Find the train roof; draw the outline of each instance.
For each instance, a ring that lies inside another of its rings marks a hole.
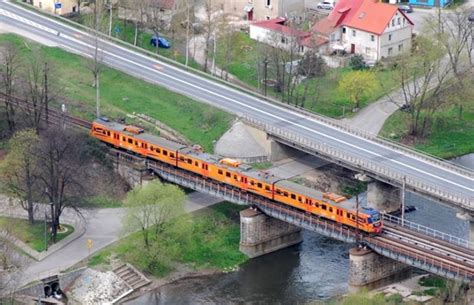
[[[143,132],[138,134],[130,132],[124,129],[129,125],[123,124],[102,119],[95,119],[94,122],[108,127],[110,129],[130,136],[156,145],[161,146],[170,150],[175,151],[186,147],[186,145],[169,140]]]

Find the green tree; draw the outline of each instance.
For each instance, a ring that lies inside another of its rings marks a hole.
[[[369,95],[374,93],[379,87],[379,83],[375,76],[372,72],[368,71],[351,71],[343,76],[340,82],[338,87],[340,91],[347,95],[350,100],[354,105],[354,108],[359,108],[361,100]]]
[[[38,192],[37,169],[37,159],[35,158],[34,151],[38,144],[39,140],[35,130],[29,129],[16,132],[9,143],[11,148],[10,152],[0,166],[0,179],[3,185],[4,191],[9,195],[18,199],[21,205],[28,213],[28,219],[32,225],[34,221],[34,201]]]
[[[150,233],[156,237],[164,231],[167,225],[174,220],[178,216],[184,213],[185,194],[179,187],[169,184],[164,184],[157,180],[155,180],[143,186],[139,186],[133,189],[127,196],[125,203],[127,210],[127,214],[125,218],[126,226],[129,231],[141,230],[146,248],[150,250],[151,243]]]

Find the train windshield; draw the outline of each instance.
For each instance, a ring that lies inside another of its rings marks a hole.
[[[380,221],[380,214],[378,213],[374,213],[376,214],[372,214],[370,218],[372,223],[374,223]]]

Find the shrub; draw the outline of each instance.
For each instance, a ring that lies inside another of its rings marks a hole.
[[[355,54],[350,58],[349,65],[353,70],[362,70],[367,68],[367,66],[364,59],[362,55],[358,54]]]

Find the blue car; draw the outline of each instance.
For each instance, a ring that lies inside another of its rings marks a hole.
[[[170,44],[166,39],[162,37],[152,36],[152,38],[150,40],[150,44],[156,47],[158,43],[158,47],[163,48],[170,48]]]

